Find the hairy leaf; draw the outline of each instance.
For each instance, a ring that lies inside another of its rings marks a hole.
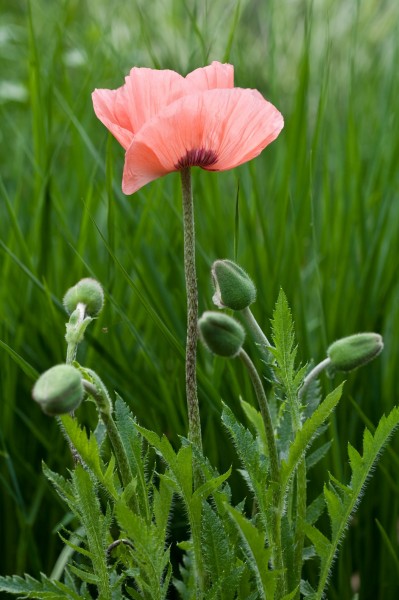
[[[0,591],[15,594],[22,595],[26,598],[32,598],[50,600],[58,600],[65,598],[72,600],[79,600],[82,596],[62,583],[58,581],[48,579],[44,574],[41,574],[41,580],[39,581],[27,575],[23,577],[17,576],[0,576]]]
[[[87,435],[85,430],[80,427],[77,421],[68,415],[62,415],[62,425],[72,442],[79,455],[83,461],[91,470],[98,480],[112,497],[117,499],[118,493],[114,484],[113,470],[110,472],[110,467],[106,468],[100,456],[99,448],[95,435]],[[114,465],[113,460],[110,464]]]
[[[330,573],[339,544],[349,523],[352,514],[361,498],[366,484],[380,454],[394,431],[399,425],[399,407],[395,407],[387,416],[383,415],[373,435],[369,430],[365,430],[363,438],[363,456],[350,445],[348,448],[349,460],[352,471],[351,479],[349,485],[345,485],[337,481],[334,477],[330,475],[330,484],[324,487],[324,495],[331,524],[331,542],[313,526],[304,523],[305,532],[313,544],[320,559],[320,576],[315,600],[320,600],[324,595]]]
[[[274,597],[277,583],[278,573],[277,571],[269,569],[269,565],[272,555],[271,549],[265,547],[265,534],[257,529],[248,519],[233,507],[227,505],[226,507],[239,532],[243,546],[243,550],[246,556],[249,567],[255,577],[258,593],[258,597],[265,600]]]
[[[281,493],[286,493],[289,481],[303,456],[307,448],[317,433],[318,428],[324,423],[340,400],[343,383],[330,393],[314,412],[310,418],[305,421],[302,428],[297,431],[286,461],[283,461],[281,471]]]
[[[271,488],[267,489],[268,473],[268,463],[265,456],[261,452],[258,444],[251,432],[238,422],[231,410],[224,404],[222,416],[222,421],[232,438],[240,460],[244,468],[241,472],[249,487],[255,496],[257,501],[266,530],[269,528],[271,521],[271,504],[270,500]]]
[[[108,532],[110,524],[110,514],[104,515],[101,510],[94,483],[90,474],[79,465],[75,469],[72,477],[76,493],[76,499],[77,509],[80,514],[80,519],[85,530],[88,548],[90,552],[93,571],[98,579],[98,584],[99,596],[105,598],[110,597],[110,589],[109,572],[106,560],[106,550],[108,543]]]
[[[145,473],[146,463],[143,454],[143,447],[142,438],[139,434],[135,424],[135,420],[128,407],[118,394],[115,405],[116,422],[120,437],[126,453],[132,474],[137,482],[136,492],[139,498],[137,504],[140,509],[144,511],[147,521],[150,519],[150,511],[147,486]]]

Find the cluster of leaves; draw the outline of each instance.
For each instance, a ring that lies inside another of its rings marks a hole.
[[[399,423],[399,407],[382,417],[374,433],[365,430],[362,455],[349,443],[348,454],[352,474],[348,484],[341,483],[331,473],[318,498],[309,503],[306,494],[306,474],[328,451],[330,443],[321,444],[315,451],[312,446],[341,397],[342,385],[321,401],[316,387],[301,395],[300,390],[307,368],[295,368],[296,351],[292,319],[285,295],[281,291],[273,317],[273,378],[274,426],[279,458],[279,481],[271,481],[265,433],[260,413],[247,403],[242,404],[249,423],[248,427],[238,420],[228,406],[223,407],[222,421],[233,441],[241,464],[241,472],[251,494],[251,512],[245,499],[234,507],[228,482],[231,469],[221,475],[184,437],[178,450],[174,449],[168,439],[138,425],[125,403],[118,396],[115,405],[115,421],[132,476],[128,485],[122,485],[115,459],[101,423],[91,435],[71,417],[62,417],[62,427],[76,450],[79,461],[67,479],[44,466],[44,472],[74,517],[75,531],[63,531],[62,539],[70,550],[71,557],[64,569],[63,582],[42,576],[40,581],[28,577],[0,577],[0,590],[29,598],[96,598],[117,600],[124,598],[158,600],[166,598],[172,584],[182,599],[205,598],[212,600],[247,599],[288,600],[302,597],[317,600],[323,597],[337,550],[378,456]],[[170,553],[169,526],[174,496],[179,497],[185,508],[189,535],[178,544],[184,555],[178,573],[173,574]],[[303,564],[308,559],[319,560],[319,580],[310,582],[303,579]],[[323,513],[329,516],[330,532],[316,525]]]

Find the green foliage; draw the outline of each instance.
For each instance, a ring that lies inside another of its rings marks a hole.
[[[275,359],[276,363],[274,367],[274,371],[282,391],[283,398],[287,400],[294,429],[298,429],[300,420],[300,407],[298,403],[298,392],[299,388],[302,383],[306,369],[305,367],[298,370],[295,367],[295,361],[297,353],[297,348],[295,342],[294,326],[292,316],[285,293],[281,289],[278,297],[273,315],[272,324],[272,337],[275,347],[270,349]]]
[[[138,495],[138,500],[137,505],[142,510],[147,522],[150,520],[150,510],[146,474],[146,458],[144,454],[143,441],[135,426],[136,423],[131,412],[127,406],[118,395],[115,405],[116,424],[127,456],[133,477],[136,482],[136,487],[135,491]]]
[[[26,574],[24,578],[18,576],[0,578],[0,591],[15,594],[23,594],[23,598],[33,598],[51,600],[58,600],[61,598],[66,598],[72,600],[78,600],[81,598],[90,598],[90,595],[83,595],[74,592],[69,587],[58,581],[48,579],[45,575],[41,574],[41,580],[38,581]]]
[[[114,457],[110,459],[106,466],[101,457],[96,437],[87,433],[84,428],[80,427],[77,420],[65,414],[61,419],[62,426],[71,441],[73,449],[75,448],[82,461],[90,468],[95,476],[111,496],[115,499],[118,495],[114,480],[114,472],[115,462]]]
[[[203,546],[204,558],[210,578],[210,590],[208,597],[219,600],[228,600],[235,597],[242,574],[243,576],[244,565],[240,563],[229,535],[230,533],[223,520],[217,513],[208,503],[204,503],[202,516]]]
[[[222,421],[232,438],[242,466],[241,473],[256,501],[259,508],[265,531],[270,531],[272,515],[271,514],[272,510],[271,499],[272,487],[267,488],[269,483],[268,476],[268,461],[258,443],[249,430],[244,427],[234,416],[231,410],[225,405],[223,409],[222,417]]]
[[[243,545],[244,552],[250,569],[252,572],[256,582],[258,597],[266,600],[269,597],[274,598],[277,584],[278,572],[274,570],[269,570],[269,565],[272,555],[272,550],[265,547],[265,533],[257,528],[236,509],[227,505],[227,509],[239,532]]]
[[[40,467],[43,458],[53,471],[64,472],[72,463],[56,424],[32,407],[31,386],[39,373],[64,359],[62,308],[59,298],[82,276],[96,276],[106,288],[106,307],[79,351],[79,362],[94,365],[109,388],[119,390],[140,424],[158,433],[165,432],[174,446],[187,431],[183,391],[185,299],[183,289],[181,217],[177,176],[156,181],[130,200],[120,193],[123,152],[94,118],[89,94],[96,87],[117,87],[132,65],[167,67],[185,73],[214,59],[232,61],[237,85],[257,88],[280,108],[287,124],[278,141],[256,160],[230,173],[194,173],[200,306],[210,309],[209,265],[219,257],[235,258],[254,277],[259,293],[255,312],[261,324],[267,324],[280,286],[290,299],[299,343],[297,362],[322,358],[330,341],[357,331],[372,330],[383,332],[386,351],[378,363],[347,379],[345,396],[354,400],[372,425],[397,402],[397,332],[399,328],[398,237],[397,101],[399,86],[397,25],[399,4],[368,1],[356,3],[296,2],[181,3],[174,0],[94,2],[32,0],[28,3],[8,2],[2,10],[0,45],[1,176],[0,181],[0,467],[1,573],[51,573],[61,548],[53,532],[66,510],[48,492]],[[350,577],[358,569],[363,587],[374,600],[397,599],[397,578],[392,557],[374,522],[377,515],[395,550],[399,492],[391,474],[397,472],[398,442],[395,438],[359,508],[359,527],[351,527],[331,576],[328,594],[331,600],[351,600]],[[239,397],[252,401],[250,387],[240,371],[200,353],[198,370],[206,456],[221,473],[234,465],[230,483],[234,499],[246,496],[247,486],[236,473],[237,458],[219,418],[221,397],[240,416]],[[309,498],[319,497],[321,466],[345,481],[348,439],[357,447],[364,427],[357,411],[349,411],[345,402],[335,410],[329,429],[320,436],[320,448],[334,440],[330,450],[309,476]],[[247,571],[240,580],[240,595],[248,599],[252,593]],[[318,561],[307,561],[306,574],[313,583],[318,575]],[[320,399],[332,390],[322,375]],[[82,419],[91,426],[91,411],[83,407]],[[287,418],[286,434],[291,441],[291,422]],[[143,495],[143,485],[137,477],[136,490]],[[308,466],[313,449],[306,452]]]
[[[365,429],[363,439],[363,456],[352,445],[348,443],[348,455],[352,474],[349,484],[345,485],[339,482],[330,474],[329,484],[324,486],[324,495],[331,526],[331,538],[326,538],[314,525],[304,524],[306,534],[314,545],[316,552],[320,559],[320,573],[317,591],[311,598],[319,600],[323,597],[332,565],[339,545],[353,513],[363,494],[366,483],[382,450],[395,430],[399,425],[399,408],[395,408],[386,416],[382,416],[376,429],[374,435],[367,429]]]
[[[148,523],[142,516],[133,514],[123,497],[116,505],[115,516],[123,534],[127,536],[132,544],[133,551],[129,553],[129,547],[120,559],[127,569],[131,568],[135,575],[135,584],[139,591],[139,596],[149,600],[161,600],[166,598],[171,574],[171,566],[169,560],[169,548],[165,549],[165,543],[166,529],[161,527],[156,522]],[[163,508],[169,513],[171,496],[168,496],[169,503]],[[167,499],[164,494],[163,500]]]
[[[303,426],[296,432],[295,437],[289,449],[287,460],[282,462],[281,481],[281,489],[286,491],[290,480],[306,450],[316,435],[319,428],[327,419],[338,403],[341,397],[343,384],[342,384],[328,395],[312,415],[311,417],[304,422]]]

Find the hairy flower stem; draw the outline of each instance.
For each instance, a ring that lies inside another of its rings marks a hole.
[[[69,322],[66,325],[67,332],[65,337],[67,342],[66,364],[71,364],[76,360],[77,349],[81,339],[81,331],[84,332],[85,326],[85,316],[86,306],[82,303],[78,303],[77,307],[70,316]],[[83,464],[81,458],[77,450],[69,437],[65,432],[62,422],[62,417],[58,418],[58,422],[67,440],[75,466],[76,464]],[[74,413],[73,411],[69,414],[74,418]]]
[[[269,349],[272,348],[272,345],[260,327],[249,307],[247,307],[239,313],[247,328],[252,338],[259,350],[264,363],[265,370],[264,374],[268,380],[275,381],[275,375],[270,365],[274,362],[273,356]]]
[[[202,442],[200,416],[197,390],[196,367],[196,358],[198,335],[198,296],[195,257],[195,237],[194,210],[191,181],[191,172],[189,167],[181,170],[184,239],[184,261],[187,302],[187,327],[186,350],[186,395],[189,427],[188,436],[190,441],[202,452]],[[196,596],[199,600],[203,597],[204,579],[205,578],[202,555],[200,526],[197,518],[189,515],[196,569]],[[193,457],[193,485],[196,490],[202,483],[201,472]]]
[[[93,398],[96,403],[98,411],[106,429],[117,463],[120,476],[122,483],[125,488],[133,479],[131,470],[125,450],[117,428],[112,416],[112,405],[109,397],[104,385],[97,375],[93,383],[83,379],[83,385],[86,392]],[[95,375],[93,371],[87,370],[91,376]],[[139,508],[135,505],[135,509]]]
[[[84,327],[85,315],[85,311],[86,307],[83,303],[79,303],[74,311],[71,316],[68,324],[67,325],[67,332],[66,337],[67,341],[67,345],[66,364],[72,364],[76,357],[78,345],[81,340],[81,336],[79,334],[79,330]]]
[[[273,426],[266,395],[259,375],[253,363],[247,353],[242,348],[237,356],[241,359],[248,371],[256,394],[265,430],[270,464],[270,473],[271,483],[274,488],[274,492],[273,520],[271,524],[271,531],[268,535],[271,537],[275,568],[281,572],[279,582],[278,598],[282,598],[286,593],[287,589],[281,534],[281,515],[278,509],[280,475],[280,468]]]
[[[268,356],[267,348],[272,347],[270,342],[260,327],[253,314],[249,307],[247,307],[240,312],[251,333],[253,337],[255,342],[259,345],[263,352]]]
[[[308,373],[304,379],[301,387],[299,391],[299,399],[301,399],[311,382],[315,380],[322,371],[330,365],[331,359],[328,357],[319,363]]]
[[[183,214],[184,236],[184,261],[187,302],[187,329],[186,352],[186,394],[188,413],[189,430],[188,434],[190,441],[202,452],[202,440],[199,407],[197,392],[196,367],[196,357],[198,334],[198,297],[195,258],[195,240],[194,211],[191,182],[191,172],[189,167],[181,170]],[[194,473],[194,481],[198,478]]]

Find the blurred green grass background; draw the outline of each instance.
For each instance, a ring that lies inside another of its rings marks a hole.
[[[64,316],[60,301],[67,288],[83,276],[95,276],[104,286],[108,304],[79,352],[78,360],[97,371],[109,387],[126,399],[141,423],[176,440],[187,431],[184,385],[185,300],[179,178],[176,173],[153,183],[128,199],[120,191],[123,151],[94,116],[90,95],[95,87],[117,88],[133,65],[172,69],[184,73],[215,60],[234,63],[236,86],[257,88],[284,113],[285,127],[279,138],[257,159],[231,172],[217,174],[196,170],[194,176],[198,253],[197,262],[201,310],[212,308],[209,268],[215,258],[235,258],[252,275],[259,289],[254,312],[266,331],[279,288],[284,288],[294,313],[301,361],[322,360],[329,342],[353,332],[375,330],[384,334],[385,353],[368,368],[350,375],[329,433],[335,442],[323,466],[339,477],[348,476],[346,441],[360,447],[364,423],[376,424],[382,413],[399,401],[397,381],[399,322],[399,120],[399,5],[396,1],[354,0],[234,0],[228,1],[128,0],[1,0],[0,43],[0,469],[1,574],[51,572],[61,547],[56,531],[68,518],[41,474],[41,460],[62,471],[70,465],[67,447],[55,423],[33,406],[30,393],[36,374],[65,359]],[[335,566],[328,598],[350,599],[360,584],[360,599],[396,599],[399,588],[399,487],[397,481],[399,446],[397,435],[370,483]],[[219,421],[221,397],[238,413],[240,395],[253,402],[251,388],[238,365],[214,359],[199,349],[199,377],[205,451],[218,469],[239,465]],[[323,487],[322,470],[309,473],[314,496]],[[237,473],[231,480],[237,500],[248,494]],[[336,382],[321,380],[326,391]]]

